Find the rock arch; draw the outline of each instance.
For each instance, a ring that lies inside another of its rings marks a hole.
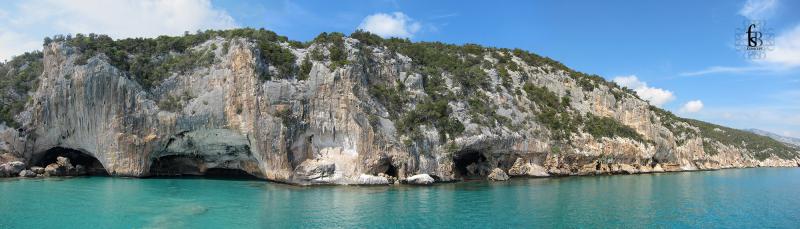
[[[76,169],[75,171],[81,170],[81,172],[77,172],[70,174],[62,174],[65,175],[109,175],[103,163],[90,153],[81,150],[59,146],[55,146],[35,155],[31,159],[31,165],[35,166],[46,167],[51,164],[58,163],[58,157],[68,158],[71,166]],[[81,169],[78,169],[79,165]]]

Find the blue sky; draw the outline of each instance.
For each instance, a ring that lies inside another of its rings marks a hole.
[[[34,1],[5,1],[0,7],[0,60],[39,47],[43,36],[66,33],[89,32],[106,33],[116,38],[176,34],[205,28],[264,27],[295,40],[310,40],[322,31],[338,31],[348,34],[358,28],[370,30],[384,36],[402,36],[417,41],[439,41],[458,44],[475,43],[490,46],[525,49],[553,58],[579,71],[597,74],[633,88],[652,103],[683,116],[739,128],[758,128],[789,136],[800,137],[800,12],[800,2],[784,0],[738,1],[493,1],[485,2],[441,1],[169,1],[103,1],[99,0],[65,1],[38,0]],[[775,35],[775,49],[759,60],[746,59],[734,46],[734,33],[748,20],[763,20]]]

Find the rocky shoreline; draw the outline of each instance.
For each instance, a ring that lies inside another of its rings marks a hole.
[[[764,166],[758,165],[741,167],[727,166],[709,166],[702,168],[683,170],[676,164],[657,164],[650,166],[646,166],[623,164],[613,164],[609,165],[603,164],[585,165],[577,171],[567,172],[560,169],[547,170],[540,168],[519,166],[518,162],[508,171],[495,167],[484,179],[490,181],[505,181],[515,178],[533,178],[556,177],[583,176],[626,175],[680,172],[711,171],[723,169],[742,169],[766,167],[778,168],[783,167],[800,167],[800,164],[781,163]],[[18,160],[0,164],[0,178],[11,178],[15,177],[26,178],[59,177],[92,176],[83,165],[72,165],[68,157],[57,157],[57,161],[44,167],[36,166],[26,167],[25,163]],[[398,185],[402,184],[411,185],[432,185],[436,183],[445,183],[460,182],[460,180],[443,181],[428,174],[418,174],[402,179],[381,173],[375,176],[363,174],[355,185]]]
[[[384,39],[366,34],[322,34],[311,42],[291,43],[269,31],[241,29],[144,40],[80,39],[59,38],[44,45],[42,53],[30,55],[26,66],[40,66],[41,74],[33,78],[30,91],[8,90],[0,102],[13,101],[20,107],[5,123],[0,123],[0,159],[5,176],[71,175],[101,171],[111,176],[138,177],[245,173],[264,180],[301,185],[424,184],[474,179],[504,180],[514,177],[625,174],[775,166],[799,166],[800,150],[752,133],[680,117],[650,104],[631,91],[597,76],[571,70],[557,61],[522,50]],[[139,46],[150,47],[154,43],[163,44],[164,50],[142,51]],[[152,65],[131,67],[134,60],[153,61]]]

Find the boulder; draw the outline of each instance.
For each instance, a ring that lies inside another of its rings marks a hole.
[[[509,177],[502,169],[498,168],[494,168],[488,176],[488,179],[495,181],[505,181],[509,179]]]
[[[545,168],[537,164],[525,160],[521,158],[517,158],[515,162],[509,170],[507,174],[513,176],[525,176],[540,177],[544,177],[549,176]]]
[[[406,183],[414,185],[429,185],[434,183],[436,181],[430,175],[426,174],[418,174],[413,176],[406,178]]]
[[[54,163],[47,165],[45,168],[45,174],[49,175],[50,176],[65,176],[67,172],[66,168],[57,164],[58,163]]]
[[[24,170],[19,173],[20,178],[21,177],[36,177],[37,175],[36,173],[31,170]]]
[[[368,185],[386,185],[392,183],[385,177],[365,174],[361,174],[357,180],[357,184]]]
[[[662,168],[661,164],[657,164],[653,167],[652,172],[657,173],[665,172],[666,171]]]
[[[331,178],[334,174],[336,167],[335,163],[325,160],[315,159],[311,159],[305,161],[299,165],[295,171],[295,177],[300,180],[307,182],[318,183],[324,183],[329,182]]]
[[[57,156],[56,162],[59,166],[70,167],[72,167],[72,165],[69,158],[59,156],[58,158]]]
[[[38,166],[34,166],[30,168],[30,170],[37,174],[44,174],[45,172],[45,168]]]
[[[14,161],[6,163],[0,165],[0,177],[7,177],[14,176],[18,175],[21,171],[25,169],[25,163],[18,161]]]
[[[620,164],[619,166],[619,170],[622,172],[629,174],[633,174],[638,173],[638,171],[634,166],[627,164]]]

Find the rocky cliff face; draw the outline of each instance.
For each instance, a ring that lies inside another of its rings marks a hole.
[[[456,46],[380,39],[365,35],[372,40],[343,37],[332,42],[321,39],[298,46],[286,41],[273,41],[292,57],[288,65],[266,55],[258,42],[247,37],[214,36],[186,48],[185,52],[201,52],[211,61],[179,70],[168,69],[165,78],[147,87],[132,70],[118,67],[106,52],[87,55],[87,50],[63,41],[47,43],[43,50],[43,71],[38,78],[38,86],[30,91],[24,110],[13,116],[20,128],[0,127],[0,140],[4,161],[21,160],[31,165],[44,163],[56,147],[75,150],[97,159],[110,175],[139,177],[159,175],[203,174],[213,169],[236,169],[264,179],[297,184],[384,184],[427,173],[437,181],[506,176],[539,176],[635,173],[764,166],[798,166],[798,150],[757,136],[743,135],[737,130],[679,118],[652,106],[627,90],[602,80],[566,69],[556,62],[536,62],[545,59],[522,51],[471,46]],[[453,66],[437,62],[436,55],[457,63]],[[279,78],[283,65],[296,70]]]

